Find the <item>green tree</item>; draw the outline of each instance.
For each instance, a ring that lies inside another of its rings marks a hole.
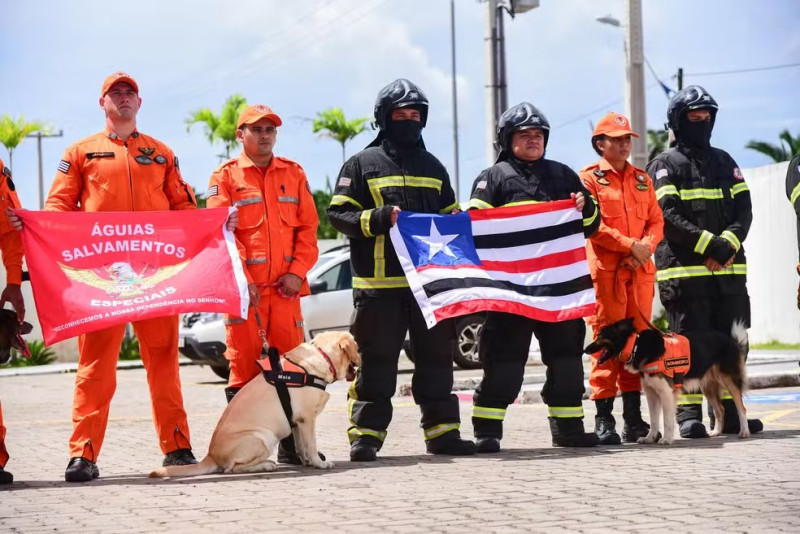
[[[207,208],[207,199],[204,192],[200,192],[195,188],[193,186],[193,191],[196,199],[197,207],[200,208]]]
[[[667,149],[668,145],[668,138],[669,132],[666,130],[647,130],[648,161],[651,161],[660,153]]]
[[[347,120],[342,109],[338,107],[334,107],[317,113],[317,117],[313,120],[312,129],[313,133],[319,133],[323,137],[329,137],[341,144],[342,150],[343,164],[346,158],[345,155],[345,147],[347,142],[363,132],[370,118],[366,117]]]
[[[329,178],[326,175],[326,184],[324,190],[315,190],[312,194],[314,198],[315,204],[319,219],[319,224],[316,236],[320,239],[332,239],[337,237],[338,233],[331,225],[328,218],[326,210],[330,205],[333,193]]]
[[[29,134],[38,131],[46,133],[47,129],[43,123],[38,121],[31,121],[29,122],[24,120],[24,115],[20,115],[19,119],[15,121],[9,114],[4,114],[0,121],[0,142],[7,148],[9,155],[8,167],[13,170],[13,151],[25,138]]]
[[[762,141],[751,140],[746,146],[746,148],[759,152],[771,158],[776,163],[790,160],[796,154],[800,153],[800,136],[793,137],[788,130],[784,130],[779,134],[780,144],[775,144]]]
[[[212,145],[219,141],[224,145],[226,158],[230,158],[230,151],[236,147],[238,142],[236,138],[237,122],[240,114],[247,105],[245,97],[238,94],[232,94],[226,101],[218,115],[208,108],[202,108],[192,112],[185,121],[188,132],[195,123],[203,123],[205,127],[205,133],[207,138]]]

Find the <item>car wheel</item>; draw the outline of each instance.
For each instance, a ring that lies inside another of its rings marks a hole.
[[[223,363],[211,365],[210,366],[214,373],[221,378],[225,379],[226,381],[229,379],[230,371],[229,365],[227,361]]]
[[[479,357],[480,336],[486,317],[482,314],[476,314],[458,318],[456,323],[457,333],[457,349],[454,356],[455,363],[460,367],[466,369],[477,369],[482,367]]]

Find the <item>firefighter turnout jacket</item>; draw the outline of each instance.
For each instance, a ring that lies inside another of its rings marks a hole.
[[[403,211],[448,214],[458,206],[447,172],[437,158],[423,149],[401,152],[385,139],[379,146],[369,147],[350,158],[340,172],[331,202],[327,212],[332,226],[349,237],[353,278],[354,297],[375,296],[390,291],[408,292],[408,284],[388,235],[392,208],[397,205]]]
[[[720,295],[746,295],[746,258],[742,244],[748,233],[752,219],[752,209],[749,189],[737,164],[727,152],[713,147],[703,150],[686,147],[680,144],[655,157],[648,165],[647,170],[656,182],[656,194],[664,216],[664,239],[658,246],[655,254],[661,302],[668,303],[681,299],[702,299]],[[711,271],[704,264],[705,258],[712,258],[723,265],[735,254],[733,264],[720,271]]]

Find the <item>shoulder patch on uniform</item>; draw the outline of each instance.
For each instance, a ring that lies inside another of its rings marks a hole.
[[[67,161],[62,159],[59,164],[58,167],[58,171],[62,173],[66,173],[69,171],[71,164]]]
[[[649,188],[647,184],[643,183],[638,183],[637,185],[636,183],[636,188],[641,191],[647,191]]]
[[[593,172],[594,175],[598,177],[602,177],[606,176],[606,172],[599,169],[595,169]]]
[[[656,172],[655,177],[656,180],[666,177],[669,173],[667,169],[661,169]]]
[[[641,174],[636,174],[636,180],[641,183],[646,183],[647,180],[646,179],[645,175]]]
[[[337,183],[337,186],[342,187],[346,187],[350,186],[352,181],[351,178],[342,176],[344,177],[340,177]]]
[[[738,179],[739,180],[744,180],[744,177],[739,167],[735,167],[733,171],[734,178]]]
[[[600,177],[596,180],[598,184],[605,185],[609,185],[610,183],[611,182],[607,179],[603,177]]]
[[[218,195],[218,185],[215,185],[208,188],[206,195],[207,198]]]
[[[478,182],[475,187],[477,189],[486,189],[488,182],[487,180],[482,180]]]
[[[155,153],[155,148],[144,147],[140,147],[138,150],[144,155],[146,156],[150,156]]]

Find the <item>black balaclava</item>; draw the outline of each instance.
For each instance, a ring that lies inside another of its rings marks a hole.
[[[385,132],[386,138],[396,145],[401,148],[408,149],[418,146],[421,137],[422,125],[421,121],[409,120],[396,121],[390,118],[387,119]]]
[[[680,117],[679,124],[679,129],[676,135],[679,142],[691,148],[705,149],[710,147],[710,140],[713,127],[713,121],[705,121],[693,122],[689,121],[687,115],[685,114]]]

